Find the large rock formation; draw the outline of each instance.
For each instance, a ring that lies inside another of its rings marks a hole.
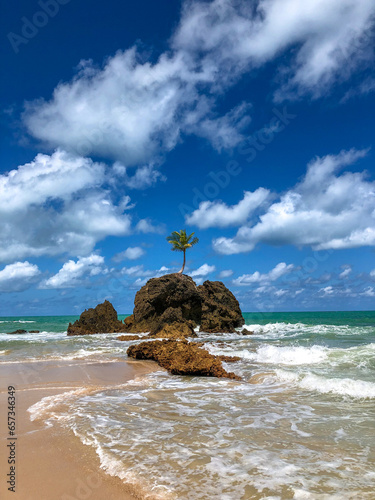
[[[200,331],[211,332],[234,332],[236,327],[241,327],[244,322],[238,301],[223,283],[207,281],[202,285],[197,287],[193,280],[189,276],[178,274],[171,274],[156,278],[151,278],[137,293],[135,297],[135,307],[132,315],[125,319],[126,331],[130,333],[150,332],[150,336],[179,338],[189,336],[196,336],[193,329],[200,324]]]
[[[186,340],[180,341],[169,339],[167,340],[159,340],[144,342],[130,346],[127,351],[128,356],[137,359],[153,360],[173,374],[178,375],[207,376],[230,378],[230,379],[241,380],[240,377],[231,372],[227,372],[223,367],[221,361],[225,361],[229,362],[238,360],[241,358],[222,356],[215,356],[211,354],[206,350],[201,348],[203,344],[199,343],[187,342]]]
[[[125,324],[129,333],[151,332],[152,335],[160,333],[166,325],[173,326],[175,329],[182,328],[182,324],[191,326],[190,332],[200,322],[202,306],[201,308],[202,299],[193,280],[189,276],[178,274],[170,274],[157,278],[151,278],[136,294],[134,303],[135,305],[134,310],[132,315],[125,319]]]
[[[234,332],[236,328],[241,327],[244,322],[238,301],[223,283],[207,281],[197,287],[193,280],[188,276],[176,273],[150,279],[136,294],[133,314],[125,319],[124,323],[118,320],[117,313],[110,302],[106,301],[93,309],[85,310],[74,324],[68,324],[68,335],[83,335],[97,333],[143,333],[150,332],[149,336],[155,338],[164,338],[183,339],[187,337],[197,337],[194,328],[200,325],[200,331],[212,333],[225,332]]]
[[[95,309],[91,308],[83,312],[78,320],[76,320],[72,325],[70,322],[67,330],[69,336],[76,335],[83,335],[99,333],[120,333],[126,331],[125,324],[118,320],[117,313],[112,304],[106,300],[105,302],[96,306]]]
[[[213,333],[224,332],[234,332],[237,327],[241,327],[245,322],[238,302],[234,295],[225,286],[222,282],[216,281],[205,281],[203,284],[197,287],[202,299],[202,312],[200,324],[200,331]]]

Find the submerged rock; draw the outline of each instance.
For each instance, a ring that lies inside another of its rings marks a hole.
[[[12,332],[8,332],[6,333],[12,335],[15,334],[26,334],[27,332],[26,330],[18,329],[18,330]]]
[[[154,332],[150,333],[147,337],[156,338],[163,338],[180,339],[184,339],[188,337],[197,337],[193,327],[188,322],[184,323],[180,322],[176,322],[171,324],[166,324],[161,327]]]
[[[249,335],[253,335],[254,333],[254,332],[249,330],[245,328],[243,328],[240,333],[243,335],[247,336]]]
[[[232,293],[222,282],[216,281],[205,281],[203,284],[197,287],[202,299],[202,312],[200,326],[200,331],[211,333],[230,332],[235,332],[235,329],[242,326],[245,322],[238,301]]]
[[[179,375],[204,376],[208,376],[241,380],[241,378],[233,373],[226,371],[223,367],[221,361],[236,361],[236,358],[225,356],[216,356],[211,354],[206,350],[202,348],[203,344],[190,342],[183,340],[182,341],[167,339],[144,342],[130,346],[127,351],[128,356],[137,359],[153,360],[172,374]]]
[[[72,325],[70,322],[66,333],[70,336],[77,335],[85,335],[99,333],[120,333],[126,331],[124,323],[118,320],[117,313],[112,304],[106,300],[105,302],[83,312],[78,320],[76,320]]]
[[[30,330],[29,333],[40,333],[40,331],[38,330]]]
[[[117,336],[117,340],[123,341],[127,341],[138,340],[142,338],[141,336],[137,335],[128,335],[124,334],[126,335],[122,335],[118,337]]]

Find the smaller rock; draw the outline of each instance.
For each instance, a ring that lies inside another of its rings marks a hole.
[[[217,357],[222,361],[229,363],[234,362],[240,361],[243,358],[236,356],[218,355]]]
[[[30,330],[29,333],[40,333],[40,331],[38,330]]]
[[[25,334],[28,332],[25,330],[20,329],[12,332],[8,332],[6,333],[12,335],[15,334]]]
[[[127,341],[138,340],[142,338],[141,336],[137,335],[122,335],[118,337],[117,336],[117,340],[123,341]]]
[[[228,378],[236,380],[241,380],[241,378],[233,373],[226,371],[222,366],[220,357],[211,354],[206,350],[202,348],[203,344],[190,342],[183,340],[181,341],[169,339],[167,340],[157,340],[150,342],[144,342],[130,346],[127,351],[128,356],[137,359],[153,360],[173,374],[178,375],[205,376],[210,376],[222,378]]]
[[[121,333],[125,331],[125,324],[118,320],[117,313],[112,304],[106,300],[105,302],[96,306],[95,309],[90,308],[82,313],[79,319],[72,324],[70,322],[67,331],[68,336],[77,335],[84,335],[100,333]]]
[[[149,333],[148,337],[155,338],[166,338],[179,339],[183,339],[187,337],[198,337],[194,330],[192,326],[189,323],[177,322],[170,324],[166,324],[162,326],[153,333]]]
[[[244,327],[240,333],[241,335],[245,335],[245,336],[249,335],[253,335],[254,333],[254,332],[249,330],[245,328]]]

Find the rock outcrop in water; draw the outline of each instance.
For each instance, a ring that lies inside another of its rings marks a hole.
[[[130,346],[127,351],[128,356],[136,359],[153,360],[172,374],[178,375],[207,376],[240,380],[242,379],[233,373],[226,371],[223,367],[221,361],[231,362],[239,360],[240,358],[224,356],[214,356],[204,349],[202,349],[203,343],[189,342],[185,340],[180,341],[170,339],[166,340],[159,340],[144,342]]]
[[[125,319],[124,323],[118,320],[117,313],[112,304],[108,301],[98,305],[95,309],[89,309],[84,311],[78,320],[68,326],[68,335],[83,335],[99,333],[149,333],[148,337],[157,338],[184,339],[188,337],[197,337],[194,329],[200,325],[200,331],[212,333],[227,332],[235,332],[237,328],[242,326],[244,322],[238,301],[222,282],[205,281],[203,285],[197,286],[191,277],[177,273],[150,279],[136,294],[133,314]],[[122,336],[118,340],[136,340],[136,337]]]
[[[194,281],[188,276],[180,274],[170,274],[157,278],[152,278],[138,291],[135,297],[135,307],[132,315],[125,319],[126,331],[130,333],[150,332],[150,336],[157,337],[164,337],[169,336],[176,338],[196,336],[193,329],[199,325],[201,331],[208,332],[234,332],[236,327],[241,327],[244,322],[238,301],[223,283],[207,281],[197,287]]]
[[[78,320],[76,320],[72,325],[70,322],[67,330],[68,336],[79,335],[85,335],[99,333],[120,333],[125,331],[125,325],[118,318],[117,313],[112,304],[106,300],[105,302],[83,312]]]
[[[189,276],[178,274],[171,274],[156,278],[152,278],[137,292],[135,297],[133,314],[125,319],[125,324],[129,333],[149,332],[153,335],[158,333],[167,325],[179,328],[183,325],[190,325],[194,327],[200,322],[201,312],[201,297],[193,280]]]
[[[200,331],[212,333],[229,332],[234,332],[237,327],[241,327],[245,322],[238,302],[234,295],[225,286],[222,282],[216,281],[206,281],[197,288],[202,298],[202,312],[200,326]]]

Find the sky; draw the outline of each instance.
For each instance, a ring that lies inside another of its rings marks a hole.
[[[236,295],[244,312],[350,310],[374,310],[375,289],[374,48],[375,33],[375,2],[369,0],[190,0],[174,1],[20,0],[4,11],[0,23],[2,72],[0,100],[1,138],[0,191],[0,316],[39,315],[74,315],[108,298],[120,314],[132,312],[135,292],[151,278],[180,270],[183,255],[172,251],[165,238],[174,230],[185,229],[199,237],[199,244],[187,252],[186,272],[200,285],[207,279],[222,281]]]

